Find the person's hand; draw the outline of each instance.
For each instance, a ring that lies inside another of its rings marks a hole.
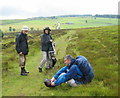
[[[55,86],[54,82],[51,82],[51,86]]]
[[[50,40],[50,42],[53,42],[53,40]]]
[[[22,55],[22,52],[20,52],[19,55]]]
[[[54,77],[51,79],[51,83],[55,81],[56,79]]]

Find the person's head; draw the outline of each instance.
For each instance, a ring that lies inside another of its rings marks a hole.
[[[22,32],[23,34],[27,34],[29,29],[28,30],[28,26],[23,26],[22,28]]]
[[[44,33],[49,34],[51,30],[49,27],[45,27],[44,32]]]
[[[72,60],[74,58],[70,55],[66,55],[64,58],[64,64],[68,65],[68,63],[69,65]]]

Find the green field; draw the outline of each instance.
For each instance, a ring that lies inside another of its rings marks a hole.
[[[40,36],[42,32],[38,33],[34,33],[28,34],[29,38],[29,47],[30,51],[28,56],[27,57],[27,65],[26,67],[28,71],[30,71],[29,75],[26,77],[20,76],[20,69],[18,66],[18,56],[15,50],[15,36],[9,37],[10,36],[5,36],[2,41],[2,95],[5,96],[118,96],[118,26],[107,26],[108,24],[106,23],[112,23],[108,25],[117,25],[117,20],[115,19],[106,19],[100,18],[95,20],[91,18],[87,19],[89,23],[85,24],[83,18],[74,18],[76,19],[68,18],[59,19],[60,23],[73,22],[74,22],[73,26],[64,25],[66,24],[61,25],[61,28],[77,28],[79,29],[65,30],[57,30],[52,32],[52,35],[55,40],[56,44],[57,58],[57,63],[53,69],[46,71],[44,68],[42,73],[38,73],[38,66],[40,65],[40,61],[42,57],[41,53],[40,40]],[[79,55],[83,55],[84,56],[89,60],[93,67],[95,74],[95,76],[93,80],[90,84],[85,85],[81,85],[77,87],[71,87],[66,84],[65,83],[61,85],[54,88],[49,88],[45,87],[44,82],[43,84],[44,78],[51,78],[60,68],[64,66],[63,61],[63,57],[68,54],[69,54],[75,57]],[[29,21],[12,24],[12,26],[14,26],[19,29],[20,29],[22,25],[34,26],[36,28],[44,28],[45,25],[52,27],[52,26],[55,22],[53,20],[47,21],[49,20],[32,20],[34,21]],[[11,25],[3,25],[2,31],[7,31],[7,28]],[[92,27],[94,26],[101,26],[99,27]],[[87,27],[85,28],[80,28],[82,27]],[[92,28],[87,28],[90,27]]]
[[[24,25],[26,25],[30,28],[33,27],[35,31],[36,30],[43,30],[44,27],[48,26],[53,29],[55,29],[55,25],[58,21],[61,25],[61,27],[59,28],[64,29],[69,29],[78,28],[93,27],[105,26],[116,25],[118,24],[118,19],[114,18],[96,18],[96,19],[93,17],[65,17],[63,18],[59,17],[56,19],[49,19],[49,18],[29,20],[28,19],[24,20],[3,20],[2,23],[3,24],[5,25],[0,25],[0,29],[5,33],[9,32],[9,27],[15,28],[17,32],[20,31],[21,31],[21,27]],[[87,24],[86,22],[87,19]],[[69,24],[70,23],[72,24]]]

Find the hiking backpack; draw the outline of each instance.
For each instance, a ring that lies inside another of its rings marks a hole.
[[[87,59],[83,56],[77,56],[74,63],[71,65],[76,64],[78,66],[83,75],[83,78],[85,78],[85,82],[91,82],[92,78],[94,77],[94,73],[91,65]]]

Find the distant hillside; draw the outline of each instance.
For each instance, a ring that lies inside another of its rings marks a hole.
[[[28,19],[13,19],[9,20],[2,20],[1,24],[0,25],[5,25],[10,24],[17,23],[25,21],[28,21]]]
[[[81,15],[63,15],[57,16],[43,17],[37,17],[27,18],[30,19],[45,19],[43,18],[55,19],[61,17],[96,17],[109,18],[119,18],[120,16],[119,15],[109,14],[102,14],[104,15],[98,14],[94,15],[90,14],[85,14]]]
[[[64,15],[56,16],[44,17],[40,16],[42,17],[35,17],[24,19],[18,19],[4,20],[0,20],[2,21],[0,25],[5,25],[9,24],[18,23],[20,22],[33,20],[40,19],[56,19],[60,17],[93,17],[97,18],[95,17],[109,18],[120,18],[120,16],[118,15],[104,14],[102,15],[98,14],[94,15],[90,14],[84,14],[82,15]]]

